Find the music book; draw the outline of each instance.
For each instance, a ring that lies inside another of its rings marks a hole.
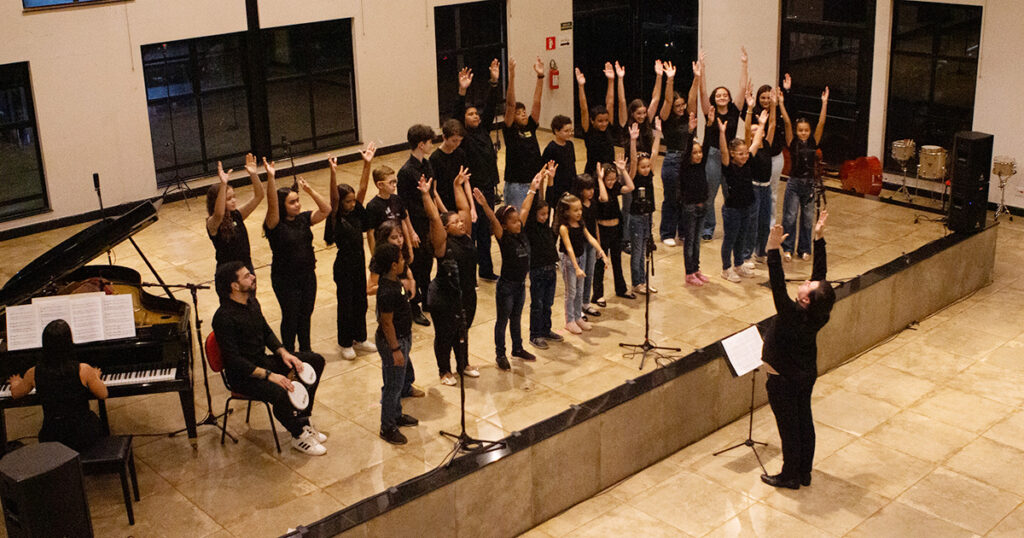
[[[136,336],[133,299],[131,294],[106,295],[102,292],[33,298],[32,304],[6,307],[8,351],[40,348],[42,331],[52,320],[61,319],[67,321],[72,331],[73,342],[79,344],[104,340],[128,338]]]
[[[737,377],[742,376],[758,368],[763,364],[761,359],[762,355],[763,340],[756,326],[751,326],[746,329],[722,340],[722,344],[725,350],[727,359]]]

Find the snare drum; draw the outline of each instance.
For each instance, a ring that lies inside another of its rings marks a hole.
[[[992,173],[1000,177],[1010,177],[1016,174],[1016,163],[1014,157],[1004,156],[996,156],[993,160],[993,166]]]
[[[914,158],[916,146],[914,140],[910,139],[905,139],[903,140],[897,140],[892,142],[892,149],[891,147],[892,156],[896,161],[903,162],[908,161]]]
[[[941,147],[932,145],[926,145],[921,147],[919,154],[919,159],[918,176],[926,179],[941,180],[945,179],[946,173],[946,150]]]

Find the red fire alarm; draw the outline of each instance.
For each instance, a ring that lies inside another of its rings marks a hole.
[[[556,38],[553,36],[551,36],[546,38],[546,50],[555,50],[556,46]]]

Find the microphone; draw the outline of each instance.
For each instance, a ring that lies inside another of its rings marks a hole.
[[[95,191],[100,191],[99,175],[98,173],[93,173],[92,177]]]

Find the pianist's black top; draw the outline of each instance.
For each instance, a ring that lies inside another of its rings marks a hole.
[[[35,384],[43,410],[43,423],[39,435],[40,442],[60,442],[73,449],[80,452],[92,446],[102,435],[102,425],[98,417],[90,410],[89,401],[92,395],[89,389],[83,385],[79,372],[80,365],[76,360],[57,371],[37,366],[35,373]]]
[[[272,362],[263,350],[275,352],[283,346],[266,322],[257,299],[253,298],[245,305],[229,299],[223,302],[213,317],[212,325],[226,375],[229,383],[237,383],[249,377],[257,367],[270,369]]]

